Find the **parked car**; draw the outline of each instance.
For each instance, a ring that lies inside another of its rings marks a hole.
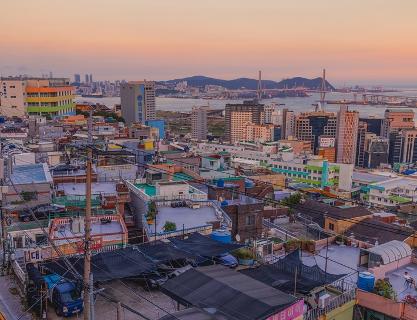
[[[236,268],[238,265],[238,260],[232,255],[228,253],[227,253],[214,257],[214,261],[218,264],[219,264],[232,268]]]

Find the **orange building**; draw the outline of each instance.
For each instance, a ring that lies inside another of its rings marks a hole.
[[[336,160],[336,151],[334,147],[319,147],[318,151],[318,155],[327,160],[330,162],[335,162]]]

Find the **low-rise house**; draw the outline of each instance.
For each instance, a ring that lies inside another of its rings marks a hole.
[[[3,202],[12,205],[18,205],[24,203],[28,206],[34,206],[40,204],[51,203],[52,185],[53,181],[47,163],[40,163],[38,164],[29,164],[14,166],[12,166],[8,191],[4,196]]]
[[[417,202],[417,179],[401,177],[371,184],[367,187],[365,195],[363,195],[363,199],[373,206],[378,207],[390,207],[392,208],[401,205],[408,204],[413,202]]]

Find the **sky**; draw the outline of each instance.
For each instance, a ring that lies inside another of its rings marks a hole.
[[[326,68],[328,81],[338,84],[403,85],[417,87],[417,0],[381,0],[189,0],[28,0],[6,1],[1,3],[2,15],[0,19],[0,72],[2,76],[24,74],[37,76],[51,71],[56,76],[73,77],[73,73],[92,73],[96,80],[133,79],[164,80],[194,75],[204,75],[227,79],[242,77],[257,78],[257,70],[262,70],[264,79],[279,80],[294,76],[319,77],[322,68]]]

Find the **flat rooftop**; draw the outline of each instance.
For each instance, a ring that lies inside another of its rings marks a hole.
[[[62,183],[57,185],[57,190],[64,191],[66,196],[67,195],[85,195],[86,191],[85,183]],[[92,184],[92,194],[117,194],[116,187],[116,183],[114,182],[95,182],[93,183]]]
[[[48,168],[47,164],[41,163],[39,164],[31,164],[14,166],[13,171],[10,178],[14,184],[20,184],[41,183],[52,183],[52,178]]]
[[[415,296],[416,294],[416,289],[411,287],[407,287],[405,281],[404,272],[408,272],[409,275],[417,281],[417,265],[412,263],[404,266],[400,268],[386,274],[386,276],[389,280],[393,287],[397,295],[398,301],[401,301],[404,297],[408,295]]]
[[[386,181],[391,179],[394,177],[390,177],[385,175],[381,175],[373,173],[361,172],[357,171],[353,171],[352,178],[353,181],[357,181],[369,183],[376,183]]]
[[[360,253],[360,249],[355,247],[340,245],[329,245],[327,256],[327,272],[329,273],[338,275],[343,274],[347,274],[349,275],[346,280],[356,284],[357,275]],[[326,270],[326,247],[323,247],[317,254],[313,255],[303,252],[302,259],[303,263],[309,266],[312,266],[316,264],[323,270]]]
[[[121,239],[121,233],[124,231],[119,221],[111,221],[110,223],[92,222],[91,225],[91,233],[93,237],[101,235],[106,237],[105,239],[106,241],[119,240]],[[58,224],[58,229],[52,232],[52,237],[56,239],[54,242],[57,245],[63,245],[69,242],[77,242],[80,237],[84,237],[84,232],[74,233],[71,229],[71,223],[65,223],[63,224]],[[69,237],[71,239],[65,239]]]
[[[213,207],[204,205],[197,209],[185,207],[174,208],[166,206],[162,207],[158,207],[158,213],[155,220],[156,224],[156,232],[159,233],[164,231],[163,228],[167,221],[173,222],[177,225],[177,230],[181,230],[182,228],[186,229],[204,226],[214,221],[219,221],[219,219],[216,215],[215,209]],[[152,232],[154,232],[154,225],[150,226]]]
[[[412,187],[417,187],[417,179],[409,178],[396,178],[392,179],[378,183],[378,185],[385,188],[385,189],[389,189],[402,186],[409,187],[414,186]]]

